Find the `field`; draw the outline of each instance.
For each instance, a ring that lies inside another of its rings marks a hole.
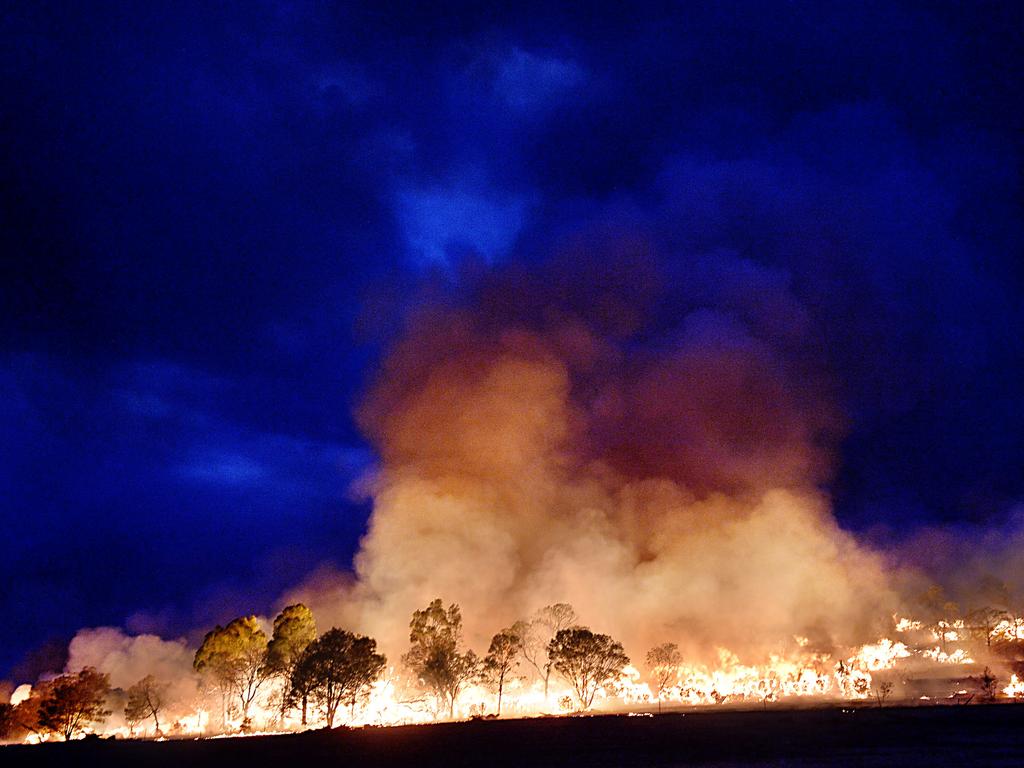
[[[836,709],[676,713],[653,717],[604,716],[495,721],[309,732],[301,734],[154,743],[94,739],[76,742],[0,748],[0,764],[6,768],[43,765],[166,766],[331,766],[386,768],[392,766],[496,767],[509,766],[729,766],[915,766],[1024,765],[1024,705],[986,705],[844,710]]]

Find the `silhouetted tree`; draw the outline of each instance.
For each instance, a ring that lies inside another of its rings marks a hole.
[[[273,673],[267,663],[268,639],[254,616],[236,618],[225,627],[218,626],[206,635],[194,658],[194,667],[197,672],[212,677],[223,693],[230,696],[232,692],[239,697],[244,728],[248,725],[250,707],[262,685]]]
[[[294,697],[289,695],[289,687],[296,664],[307,646],[317,638],[314,616],[308,607],[302,604],[294,604],[284,608],[274,621],[272,637],[267,647],[267,668],[283,681],[284,689],[281,696],[281,709],[280,713],[282,722]]]
[[[651,649],[646,656],[646,661],[651,673],[655,688],[655,693],[658,699],[658,712],[662,711],[662,697],[665,690],[669,687],[670,683],[677,679],[682,658],[675,643],[665,643]]]
[[[985,599],[987,603],[1003,613],[1001,619],[1005,619],[1009,624],[1007,634],[1001,640],[1005,641],[1016,642],[1024,641],[1024,609],[1018,596],[1015,596],[1004,582],[991,575],[983,577],[979,586],[978,594]]]
[[[607,635],[594,633],[586,628],[575,627],[559,630],[549,644],[548,655],[554,668],[571,684],[582,710],[589,709],[598,690],[619,675],[630,662],[620,644]]]
[[[891,696],[894,686],[891,681],[882,681],[877,686],[875,690],[875,697],[878,703],[879,708],[882,708],[885,702]]]
[[[110,692],[109,676],[90,667],[86,667],[76,674],[67,674],[53,680],[39,706],[39,723],[44,730],[59,734],[66,740],[70,740],[91,724],[104,721],[112,712],[105,708],[106,699]]]
[[[992,634],[999,622],[1008,618],[1005,610],[989,606],[984,606],[971,610],[967,617],[967,624],[975,638],[984,642],[987,648],[991,648],[992,642]]]
[[[129,737],[133,739],[135,728],[139,726],[141,722],[149,716],[141,702],[129,699],[124,706],[123,713],[124,718],[129,727]]]
[[[459,607],[454,603],[445,611],[441,599],[434,599],[427,608],[414,612],[410,627],[410,651],[403,656],[403,662],[417,677],[420,685],[435,698],[438,712],[447,707],[450,717],[454,716],[455,704],[463,685],[477,674],[480,665],[476,656],[471,650],[463,653],[461,649],[462,621]]]
[[[167,685],[159,682],[153,675],[147,675],[127,689],[127,700],[124,711],[126,721],[136,725],[144,719],[152,717],[154,722],[154,732],[157,737],[162,735],[159,719],[159,714],[166,704]]]
[[[354,634],[344,630],[333,628],[307,646],[295,667],[300,678],[299,687],[307,687],[308,695],[321,707],[329,727],[333,727],[339,705],[348,703],[354,715],[358,698],[367,691],[370,685],[378,679],[386,663],[385,657],[376,652],[376,641],[371,638]]]
[[[533,618],[528,621],[518,621],[511,629],[522,638],[522,657],[532,667],[543,682],[545,701],[548,697],[550,679],[553,668],[548,655],[548,645],[558,631],[569,628],[577,624],[578,619],[572,606],[566,603],[556,603],[545,607],[537,611]]]
[[[998,688],[998,679],[994,674],[990,668],[986,666],[979,680],[979,685],[983,698],[990,701],[995,698]]]
[[[292,670],[285,695],[287,699],[285,706],[289,708],[297,706],[301,708],[301,722],[303,726],[307,725],[308,703],[311,695],[317,684],[316,671],[311,663],[303,663],[309,650],[308,645],[306,649],[297,661]]]
[[[522,651],[523,639],[510,627],[501,631],[493,637],[488,648],[488,652],[483,661],[483,675],[486,682],[497,690],[497,713],[500,717],[504,686],[508,678],[519,664],[518,659]]]
[[[951,630],[950,623],[959,610],[958,604],[947,599],[942,587],[938,585],[933,585],[919,598],[927,620],[927,626],[937,635],[943,652],[947,652],[948,634]]]

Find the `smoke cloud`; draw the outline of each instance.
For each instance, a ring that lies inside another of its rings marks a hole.
[[[782,275],[726,252],[693,259],[682,280],[670,277],[644,240],[616,238],[605,229],[590,239],[560,244],[559,256],[541,268],[515,264],[474,276],[460,301],[422,305],[388,355],[358,415],[379,454],[382,466],[370,484],[375,507],[355,565],[356,582],[316,589],[317,579],[288,597],[309,600],[315,610],[378,636],[392,653],[401,652],[410,613],[438,596],[462,605],[470,641],[484,648],[490,634],[548,603],[569,601],[587,624],[621,638],[638,658],[652,642],[675,641],[697,658],[723,647],[755,654],[769,652],[800,634],[824,649],[870,637],[891,598],[881,558],[838,527],[819,485],[830,473],[832,450],[843,425],[815,350],[812,325]],[[598,239],[607,253],[602,274],[590,273],[576,254]]]
[[[74,673],[85,667],[93,667],[100,672],[109,674],[112,688],[126,690],[147,675],[153,675],[160,683],[168,686],[164,698],[167,704],[164,715],[172,715],[190,712],[194,706],[198,695],[197,681],[192,669],[193,652],[184,640],[167,640],[148,634],[129,636],[117,628],[109,627],[81,629],[70,642],[66,670]],[[122,725],[122,713],[118,707],[112,713],[111,725]]]

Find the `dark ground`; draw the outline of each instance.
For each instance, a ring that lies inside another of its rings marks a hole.
[[[497,721],[310,732],[304,734],[160,743],[98,740],[26,746],[0,748],[0,767],[49,765],[170,766],[333,766],[385,768],[389,766],[518,766],[739,766],[928,766],[1024,766],[1024,705],[1005,705],[836,710],[803,710],[669,714],[657,717],[606,716]]]

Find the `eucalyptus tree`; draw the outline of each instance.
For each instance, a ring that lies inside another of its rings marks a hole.
[[[549,644],[548,653],[553,668],[571,685],[581,709],[586,710],[590,708],[598,690],[614,680],[630,662],[623,650],[622,645],[607,635],[595,633],[585,627],[574,627],[558,631]]]
[[[449,717],[453,717],[456,703],[463,686],[478,674],[479,662],[473,651],[462,651],[462,617],[458,605],[452,604],[445,610],[441,599],[435,599],[424,609],[415,611],[410,624],[410,649],[402,658],[404,663],[416,676],[421,687],[434,697],[437,711],[448,710]]]

